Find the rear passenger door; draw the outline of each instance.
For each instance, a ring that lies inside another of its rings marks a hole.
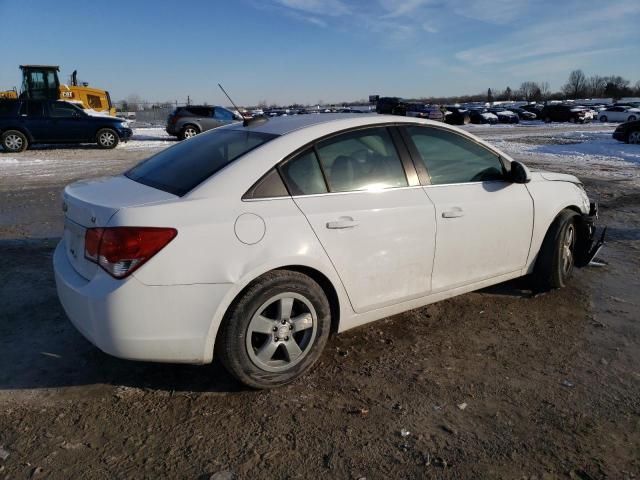
[[[306,217],[341,278],[355,311],[359,313],[423,296],[430,292],[435,236],[434,207],[420,186],[414,169],[402,143],[393,143],[393,129],[382,126],[366,128],[339,134],[320,142],[281,165],[280,171],[294,200]]]
[[[34,141],[39,142],[47,139],[48,131],[48,121],[45,116],[44,105],[43,101],[30,100],[22,102],[19,112],[20,120],[24,127],[32,136]]]
[[[524,268],[528,256],[533,226],[533,201],[525,185],[511,182],[500,157],[494,152],[469,138],[455,132],[441,128],[422,126],[408,126],[403,129],[405,137],[425,184],[424,190],[435,206],[437,236],[432,278],[432,286],[434,293],[514,272]]]

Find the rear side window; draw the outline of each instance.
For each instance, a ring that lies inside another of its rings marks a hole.
[[[35,118],[43,117],[43,113],[44,105],[42,101],[35,101],[31,100],[29,101],[23,102],[20,110],[20,115],[27,115],[28,117]]]
[[[296,157],[288,161],[280,167],[282,174],[289,189],[292,195],[306,195],[327,193],[327,188],[316,156],[313,150],[311,149],[302,153]]]
[[[181,142],[174,146],[162,151],[134,167],[124,174],[129,178],[143,184],[180,196],[184,195],[223,168],[246,153],[277,137],[276,135],[246,130],[234,130],[223,129],[211,131]]]
[[[189,106],[190,107],[185,107],[185,110],[189,113],[196,116],[203,117],[210,117],[212,113],[212,109],[211,107],[207,107]]]
[[[15,101],[4,101],[0,100],[0,117],[13,116],[15,115],[17,106],[17,102]]]
[[[504,170],[499,156],[486,148],[458,134],[439,129],[426,127],[407,127],[406,130],[413,141],[426,168],[434,185],[500,180],[504,179]]]

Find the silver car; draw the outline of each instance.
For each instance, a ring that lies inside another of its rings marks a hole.
[[[166,130],[168,134],[179,137],[181,140],[192,137],[202,132],[238,121],[243,119],[239,115],[228,109],[220,106],[202,106],[190,105],[177,108],[168,116]]]

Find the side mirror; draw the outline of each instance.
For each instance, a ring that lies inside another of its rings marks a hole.
[[[527,183],[531,181],[531,173],[529,169],[522,163],[518,161],[512,161],[511,164],[511,178],[512,182],[522,184]]]

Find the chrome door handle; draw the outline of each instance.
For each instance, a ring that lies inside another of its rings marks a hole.
[[[356,227],[359,224],[351,217],[340,217],[338,220],[332,221],[326,223],[326,229],[344,229]]]
[[[442,215],[443,218],[458,218],[464,216],[464,213],[462,209],[458,207],[454,207],[453,209],[446,211],[443,212]]]

